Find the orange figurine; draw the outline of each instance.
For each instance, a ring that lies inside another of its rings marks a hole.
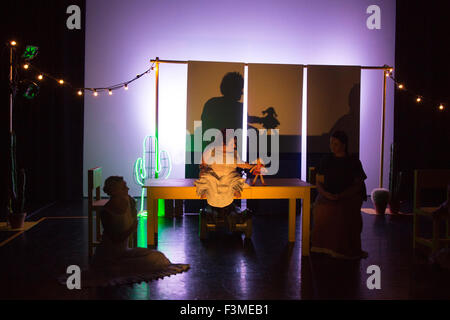
[[[252,185],[255,185],[256,182],[258,177],[260,177],[263,185],[266,185],[263,178],[262,172],[265,171],[266,171],[265,166],[261,161],[260,157],[259,159],[258,157],[257,161],[256,165],[255,165],[251,168],[249,172],[253,174],[255,177],[252,183]]]

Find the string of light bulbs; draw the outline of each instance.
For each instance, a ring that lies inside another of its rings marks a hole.
[[[385,76],[390,78],[395,84],[396,88],[405,92],[408,93],[414,97],[415,101],[415,102],[419,104],[428,102],[436,106],[439,111],[444,111],[446,108],[447,103],[442,102],[438,102],[437,100],[426,97],[422,96],[424,95],[417,94],[408,89],[407,88],[405,84],[397,80],[393,75],[393,68],[390,69],[384,71],[386,75]]]
[[[124,90],[128,90],[128,85],[133,82],[137,80],[146,74],[150,73],[155,68],[154,61],[151,67],[142,73],[137,75],[133,79],[114,85],[106,87],[78,88],[76,88],[68,82],[63,79],[54,77],[47,73],[42,72],[32,65],[28,61],[23,64],[23,67],[25,70],[32,69],[36,70],[38,74],[37,79],[41,81],[45,78],[49,78],[55,81],[61,85],[65,85],[76,89],[77,96],[83,96],[86,91],[92,91],[93,96],[97,97],[101,91],[107,91],[108,95],[112,95],[114,90],[117,90],[123,88]],[[390,78],[395,84],[398,89],[409,93],[414,95],[416,103],[421,103],[429,101],[436,105],[438,110],[441,111],[445,110],[447,103],[439,102],[433,99],[427,98],[422,95],[419,95],[406,88],[405,84],[402,83],[395,79],[393,75],[393,68],[389,68],[384,71],[385,76]],[[9,46],[13,47],[17,46],[17,41],[11,41]]]
[[[61,78],[55,77],[47,73],[43,72],[28,62],[23,64],[23,68],[26,70],[34,70],[37,74],[36,78],[40,81],[44,80],[44,78],[48,78],[53,80],[57,82],[58,84],[67,86],[75,89],[78,96],[83,96],[86,90],[92,92],[93,96],[97,97],[100,92],[108,92],[108,95],[112,95],[114,90],[122,89],[127,90],[129,89],[128,85],[133,82],[139,79],[146,74],[149,74],[155,67],[153,62],[150,68],[143,72],[137,75],[130,80],[126,81],[113,85],[105,87],[78,88],[74,86],[69,82]]]
[[[154,70],[155,66],[154,61],[150,68],[131,79],[117,84],[105,87],[93,87],[87,88],[85,87],[81,88],[73,86],[71,83],[61,78],[55,77],[48,73],[43,72],[36,67],[31,64],[30,61],[32,59],[36,56],[38,52],[38,48],[34,46],[27,46],[26,50],[26,54],[21,57],[26,59],[22,66],[24,70],[33,70],[37,73],[36,80],[42,81],[46,78],[52,79],[62,86],[67,86],[75,89],[78,96],[83,96],[86,91],[90,91],[95,97],[99,95],[99,93],[104,91],[108,92],[108,95],[112,95],[114,90],[122,89],[129,90],[128,85]],[[14,40],[9,42],[9,45],[11,49],[11,53],[18,47],[18,43]]]

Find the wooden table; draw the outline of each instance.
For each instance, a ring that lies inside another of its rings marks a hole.
[[[313,185],[298,179],[275,179],[265,178],[266,186],[258,185],[252,186],[243,190],[239,199],[289,199],[288,238],[288,242],[295,242],[296,199],[303,199],[302,204],[302,255],[309,256],[310,248],[310,190]],[[196,193],[196,188],[194,184],[195,179],[168,179],[164,180],[152,180],[148,185],[144,186],[147,190],[147,209],[148,213],[147,220],[147,244],[154,247],[157,243],[158,231],[158,199],[201,199]]]

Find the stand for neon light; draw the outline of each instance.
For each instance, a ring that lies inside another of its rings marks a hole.
[[[172,171],[170,155],[164,150],[159,151],[157,138],[153,136],[145,136],[143,143],[143,155],[135,161],[133,175],[136,183],[142,188],[141,193],[140,209],[138,215],[140,217],[147,217],[147,212],[144,208],[144,198],[145,188],[143,187],[148,179],[167,179]],[[164,216],[164,200],[160,200],[163,202],[159,204],[159,208],[158,216]]]

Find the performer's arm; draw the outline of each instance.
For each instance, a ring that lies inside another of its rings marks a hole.
[[[319,174],[317,174],[316,177],[316,187],[319,193],[327,199],[332,200],[336,200],[338,199],[337,195],[331,193],[325,190],[324,183],[324,176]]]

